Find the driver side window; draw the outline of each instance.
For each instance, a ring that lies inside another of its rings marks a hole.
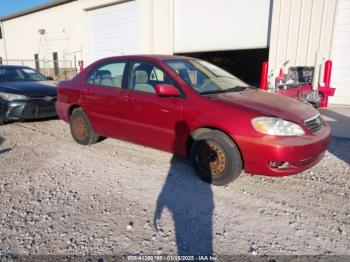
[[[142,92],[149,93],[155,93],[155,86],[159,84],[168,84],[175,85],[174,81],[161,69],[157,66],[149,62],[134,62],[131,67],[129,85],[129,89]]]

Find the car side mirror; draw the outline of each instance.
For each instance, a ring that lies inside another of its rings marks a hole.
[[[46,76],[46,79],[52,81],[55,79],[51,76]]]
[[[180,92],[179,91],[175,86],[167,84],[159,84],[155,86],[155,91],[158,96],[163,97],[178,97],[180,96]]]

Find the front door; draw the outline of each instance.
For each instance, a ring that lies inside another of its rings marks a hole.
[[[150,146],[170,152],[174,152],[177,148],[176,141],[178,126],[181,122],[181,114],[183,97],[160,97],[156,95],[154,87],[158,84],[170,84],[176,86],[174,81],[162,70],[158,66],[148,62],[133,62],[130,66],[128,86],[128,92],[126,96],[128,107],[125,124],[127,139],[134,142]]]

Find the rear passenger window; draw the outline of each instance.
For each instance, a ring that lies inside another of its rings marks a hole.
[[[110,62],[112,63],[105,64],[97,68],[88,76],[87,83],[94,85],[108,86],[117,88],[121,88],[122,87],[122,83],[123,75],[126,64],[126,62]]]

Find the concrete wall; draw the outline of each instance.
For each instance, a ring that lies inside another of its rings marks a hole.
[[[173,54],[173,0],[138,0],[139,2],[140,17],[141,23],[141,49],[143,53],[150,54]]]
[[[276,75],[284,62],[290,60],[288,67],[296,65],[314,66],[316,51],[320,54],[319,60],[332,58],[333,41],[337,0],[256,0],[252,1],[232,0],[137,0],[140,19],[140,52],[151,54],[157,53],[168,54],[181,50],[183,44],[191,50],[195,41],[191,37],[195,39],[205,36],[202,40],[196,41],[195,46],[201,51],[262,47],[268,46],[270,50],[269,59],[270,71],[274,71]],[[87,21],[87,12],[92,9],[125,2],[125,0],[79,0],[1,22],[4,39],[0,39],[0,56],[4,59],[34,59],[34,54],[38,53],[41,59],[52,60],[52,52],[58,52],[60,60],[70,60],[74,64],[74,55],[77,60],[84,60],[85,67],[90,63]],[[38,29],[45,29],[45,35],[39,35]],[[224,21],[224,25],[218,25],[220,21]],[[185,44],[189,38],[190,43]],[[255,42],[258,46],[250,44]],[[181,19],[186,22],[181,24]],[[6,40],[6,51],[4,44]]]
[[[184,27],[177,27],[176,44],[185,44],[188,49],[178,48],[176,52],[193,50],[200,51],[225,50],[256,48],[264,48],[268,46],[268,29],[270,4],[271,0],[250,0],[248,4],[247,0],[221,0],[217,2],[210,0],[136,0],[139,8],[140,24],[140,53],[174,54],[175,21]],[[7,53],[0,43],[0,56],[6,59],[6,53],[8,59],[34,59],[34,54],[38,53],[41,59],[52,59],[52,52],[58,52],[59,59],[72,60],[75,55],[77,60],[83,59],[86,65],[91,61],[89,54],[89,44],[87,22],[87,12],[96,8],[124,2],[125,0],[79,0],[12,19],[3,22],[3,29],[6,40]],[[38,34],[38,29],[45,29],[46,33],[42,35]]]
[[[58,52],[59,59],[63,59],[64,54],[70,53],[74,51],[79,51],[77,54],[78,58],[82,58],[82,43],[80,39],[83,39],[82,24],[78,22],[83,19],[83,14],[78,0],[70,3],[12,19],[3,22],[3,33],[5,37],[7,50],[7,59],[34,59],[34,54],[38,53],[41,59],[52,59],[52,52]],[[40,35],[38,29],[45,29],[45,35]],[[5,50],[0,50],[1,57],[6,57]],[[65,58],[70,59],[69,56]]]
[[[5,42],[3,33],[3,29],[2,29],[3,27],[1,21],[0,22],[0,28],[2,35],[2,39],[0,39],[0,57],[3,59],[5,59]],[[2,54],[4,55],[1,55]]]
[[[338,0],[338,5],[337,10],[336,21],[333,50],[332,54],[333,58],[333,71],[331,79],[331,86],[336,88],[335,96],[330,98],[330,103],[350,105],[350,0]]]
[[[268,48],[268,37],[271,0],[178,0],[174,0],[174,53],[189,53],[194,52],[251,49],[264,48]]]
[[[290,60],[288,66],[314,66],[316,61],[316,52],[318,52],[320,63],[324,59],[332,58],[332,50],[337,0],[274,0],[272,17],[269,60],[270,73],[272,69],[275,73],[275,77],[284,62]]]
[[[57,51],[61,60],[72,60],[75,55],[77,60],[83,59],[86,65],[90,63],[90,59],[88,50],[87,15],[88,10],[112,4],[122,3],[123,0],[79,0],[5,21],[2,22],[2,28],[4,37],[0,42],[0,57],[11,60],[24,59],[34,59],[34,54],[38,53],[41,59],[47,59],[52,60],[52,53]],[[141,21],[146,21],[140,24],[141,53],[172,53],[172,0],[137,0],[139,7],[139,13]],[[40,35],[38,29],[45,29],[46,34]],[[4,46],[4,38],[6,40],[6,52]]]

